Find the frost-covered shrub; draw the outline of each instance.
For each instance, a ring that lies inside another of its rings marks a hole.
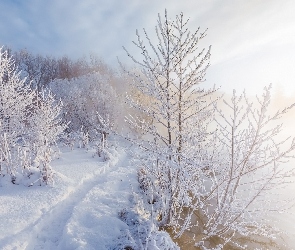
[[[28,125],[30,129],[30,131],[26,137],[32,146],[33,145],[36,150],[35,155],[38,156],[38,150],[44,147],[46,148],[54,145],[59,137],[67,127],[62,121],[60,115],[62,107],[62,102],[57,102],[51,92],[47,91],[43,91],[37,95],[37,99],[35,103],[34,112],[32,112],[32,115]]]
[[[100,135],[99,136],[98,140],[95,141],[94,144],[96,151],[96,152],[98,156],[103,158],[106,161],[110,159],[110,156],[108,150],[108,137],[112,132],[113,125],[110,120],[108,115],[106,115],[106,119],[105,120],[102,116],[97,113],[96,116],[98,123],[98,127]]]
[[[120,103],[120,99],[115,90],[109,82],[109,78],[98,73],[91,74],[68,80],[67,78],[63,80],[59,79],[54,81],[50,84],[50,88],[57,98],[62,100],[63,104],[63,121],[67,123],[69,122],[68,132],[78,132],[82,127],[83,133],[88,134],[90,140],[94,140],[103,133],[101,125],[101,117],[104,121],[108,120],[110,124],[116,124],[116,119],[121,116],[122,103]]]
[[[49,166],[52,151],[51,147],[65,128],[59,119],[61,104],[55,102],[53,96],[49,93],[42,92],[38,93],[31,89],[29,85],[25,84],[25,79],[20,78],[20,73],[14,67],[14,61],[8,56],[6,51],[0,50],[0,136],[1,140],[0,145],[0,177],[10,176],[12,182],[16,184],[20,183],[21,176],[29,179],[38,176],[37,179],[46,184],[52,179],[52,172]],[[36,182],[31,180],[30,185]],[[39,176],[35,174],[39,171]]]
[[[41,173],[41,180],[47,185],[52,179],[53,173],[49,164],[51,160],[53,154],[53,150],[52,148],[56,143],[62,133],[66,129],[67,125],[63,123],[60,116],[62,105],[62,103],[55,100],[54,97],[50,91],[43,91],[37,95],[36,106],[29,122],[30,133],[27,134],[27,139],[30,143],[31,147],[31,151],[34,157],[33,162],[34,162],[34,166],[39,168]]]
[[[128,228],[122,232],[122,234],[112,248],[117,250],[121,249],[138,250],[155,250],[159,249],[164,250],[176,250],[180,249],[171,239],[168,233],[164,231],[160,231],[154,226],[152,221],[147,220],[143,218],[138,214],[131,210],[124,209],[117,214],[123,222],[127,224]]]
[[[2,134],[6,133],[6,138],[12,145],[18,142],[26,132],[26,126],[28,120],[31,116],[31,112],[33,108],[34,99],[36,95],[35,91],[31,90],[28,86],[25,85],[25,80],[20,78],[20,74],[14,67],[14,63],[12,59],[8,57],[7,52],[0,50],[0,117],[1,129],[0,133]]]
[[[1,175],[5,175],[6,174],[12,176],[15,172],[13,161],[13,158],[11,150],[12,149],[14,145],[11,145],[11,141],[7,139],[7,135],[8,134],[4,133],[0,135],[0,171]]]
[[[84,132],[83,129],[83,127],[81,127],[79,135],[79,148],[87,148],[87,146],[89,143],[89,136],[88,132]]]
[[[0,50],[0,134],[1,140],[0,147],[0,159],[1,161],[0,176],[8,175],[12,177],[15,176],[18,166],[18,144],[23,141],[23,137],[27,132],[26,125],[31,116],[31,112],[35,95],[35,92],[25,85],[25,80],[20,78],[20,74],[15,69],[13,60],[8,56],[7,52]]]
[[[109,166],[113,166],[117,163],[118,153],[116,143],[116,141],[112,141],[104,142],[105,144],[103,147],[102,143],[101,139],[100,139],[90,143],[90,146],[92,146],[93,157],[99,157],[100,161],[104,161],[109,163],[108,164]]]

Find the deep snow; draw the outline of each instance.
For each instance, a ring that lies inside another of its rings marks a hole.
[[[130,158],[123,147],[118,147],[116,142],[109,148],[110,160],[104,162],[99,156],[94,156],[94,150],[78,149],[77,147],[72,151],[66,147],[61,147],[61,153],[59,159],[54,160],[51,164],[55,173],[55,183],[50,186],[38,186],[26,187],[22,185],[13,185],[2,180],[0,190],[0,249],[6,250],[17,249],[39,250],[44,249],[48,250],[57,249],[67,250],[78,249],[123,249],[127,246],[137,249],[148,237],[147,249],[178,249],[165,232],[153,231],[155,232],[146,231],[142,236],[142,240],[137,234],[140,228],[148,229],[148,222],[139,218],[135,208],[134,198],[138,188],[136,169],[129,164]]]
[[[5,250],[18,249],[38,250],[43,249],[60,249],[64,250],[71,249],[124,249],[127,245],[135,249],[140,249],[145,240],[150,237],[146,249],[177,249],[166,232],[151,231],[151,226],[148,221],[138,217],[134,200],[138,191],[136,167],[130,162],[131,158],[123,147],[114,143],[110,149],[111,159],[105,162],[97,156],[93,156],[93,150],[78,149],[76,146],[73,151],[66,147],[61,147],[60,157],[52,162],[52,166],[55,173],[54,184],[50,186],[38,186],[26,187],[22,185],[15,185],[0,181],[0,223],[0,248]],[[276,225],[289,233],[281,240],[289,245],[288,249],[292,249],[295,237],[294,218],[295,208],[288,214],[270,216],[273,221],[277,220]],[[294,190],[290,185],[288,194]]]

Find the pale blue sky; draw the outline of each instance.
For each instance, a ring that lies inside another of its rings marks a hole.
[[[131,41],[135,39],[135,30],[147,29],[152,36],[158,12],[163,14],[166,7],[171,20],[183,10],[185,17],[191,17],[190,26],[193,31],[199,26],[203,29],[209,28],[207,37],[201,45],[206,47],[212,44],[212,51],[211,66],[207,74],[208,85],[215,84],[228,91],[234,88],[238,90],[246,89],[251,93],[255,93],[264,86],[272,82],[276,88],[282,87],[287,94],[295,92],[295,2],[291,0],[188,0],[107,0],[1,0],[0,5],[0,44],[10,46],[14,49],[26,48],[30,51],[46,55],[62,56],[66,54],[75,58],[94,52],[101,56],[105,61],[116,66],[117,55],[123,63],[128,60],[122,49],[122,45],[133,51],[133,46]]]

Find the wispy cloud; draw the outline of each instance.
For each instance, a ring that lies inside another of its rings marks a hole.
[[[166,7],[171,18],[183,11],[186,16],[191,18],[190,26],[194,31],[199,25],[203,29],[209,28],[207,38],[201,46],[213,45],[212,54],[212,66],[208,73],[207,78],[209,82],[224,86],[228,89],[234,88],[241,89],[245,87],[255,89],[270,82],[279,83],[289,86],[295,77],[290,65],[294,64],[295,50],[293,45],[295,41],[295,3],[291,0],[278,1],[274,0],[239,0],[235,1],[229,0],[197,0],[193,1],[189,0],[180,1],[176,0],[151,0],[147,1],[129,0],[82,0],[53,0],[49,1],[43,0],[1,0],[0,5],[1,12],[0,19],[0,43],[11,46],[16,49],[26,48],[34,52],[43,54],[62,55],[66,54],[76,58],[94,52],[101,56],[109,63],[115,63],[118,55],[123,62],[126,58],[121,45],[133,50],[131,41],[135,39],[135,29],[147,28],[152,36],[158,12],[163,14]]]

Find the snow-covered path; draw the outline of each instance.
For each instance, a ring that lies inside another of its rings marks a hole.
[[[117,218],[117,212],[129,205],[128,199],[131,192],[130,179],[135,180],[135,172],[127,165],[126,154],[122,151],[108,162],[99,162],[97,158],[92,158],[91,154],[79,149],[74,152],[65,152],[62,157],[53,164],[58,173],[57,180],[54,187],[39,187],[27,188],[14,186],[0,188],[0,193],[2,200],[0,208],[3,212],[6,208],[7,213],[0,213],[0,233],[0,249],[109,249],[121,232],[127,225]],[[9,232],[5,232],[5,228],[10,228]]]
[[[56,249],[58,246],[62,238],[64,228],[66,227],[68,221],[71,217],[73,213],[74,208],[82,201],[90,190],[97,184],[96,175],[93,176],[93,177],[84,182],[72,193],[64,200],[60,202],[56,205],[49,211],[43,215],[39,222],[33,227],[33,232],[31,232],[29,243],[26,249]]]

